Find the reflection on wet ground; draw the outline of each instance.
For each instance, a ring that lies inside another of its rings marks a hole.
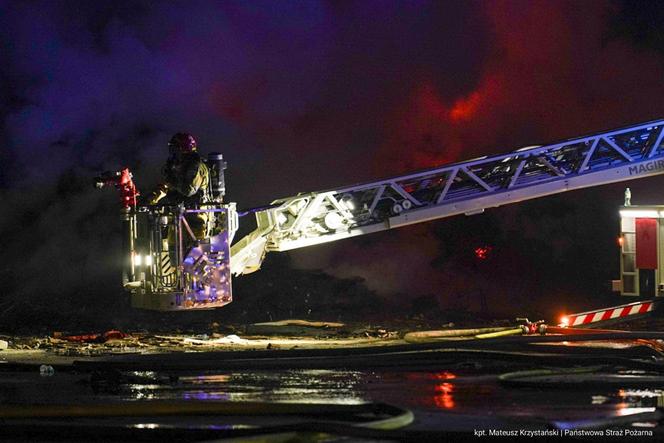
[[[174,384],[133,383],[127,386],[127,391],[119,395],[126,400],[151,398],[156,399],[208,400],[352,404],[368,402],[383,402],[416,409],[452,411],[465,414],[482,412],[515,416],[552,416],[578,408],[577,414],[592,414],[593,410],[604,413],[613,410],[656,407],[663,391],[658,389],[635,390],[631,389],[602,388],[546,391],[534,388],[513,389],[501,386],[494,375],[464,375],[447,371],[433,372],[380,372],[321,370],[294,370],[277,372],[215,373],[179,376]],[[159,380],[159,373],[134,373]]]
[[[131,402],[139,400],[306,403],[335,404],[349,405],[370,402],[382,402],[413,410],[417,421],[410,427],[426,429],[471,429],[478,425],[477,417],[542,426],[547,424],[562,428],[638,414],[653,412],[662,402],[662,388],[622,387],[613,383],[605,386],[599,384],[551,389],[544,386],[513,387],[500,384],[496,374],[482,374],[474,370],[448,370],[412,372],[406,371],[298,370],[186,373],[163,373],[151,371],[93,375],[70,373],[61,372],[49,377],[40,377],[38,373],[0,373],[0,400],[1,404],[54,403],[82,404],[96,402]],[[657,421],[647,418],[627,425],[653,429]]]

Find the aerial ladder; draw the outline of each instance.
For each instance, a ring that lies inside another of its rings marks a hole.
[[[664,173],[664,120],[657,120],[544,145],[525,147],[506,154],[487,156],[373,182],[317,192],[309,192],[275,200],[268,206],[238,213],[235,203],[218,203],[199,208],[177,208],[124,205],[128,258],[123,286],[132,292],[132,303],[134,307],[163,310],[208,309],[223,306],[231,301],[231,274],[236,276],[257,271],[268,252],[291,250],[461,214],[471,215],[481,213],[486,209],[572,190],[646,177]],[[182,238],[193,237],[184,216],[192,212],[211,212],[216,228],[210,237],[193,243]],[[256,229],[238,241],[231,243],[239,224],[239,215],[246,216],[250,214],[256,217]],[[211,167],[223,181],[223,168],[218,164]],[[166,240],[167,227],[176,240],[174,245]],[[106,179],[106,184],[112,183],[123,189],[116,181]],[[113,177],[119,177],[129,170],[123,170]],[[220,154],[210,154],[218,161]]]

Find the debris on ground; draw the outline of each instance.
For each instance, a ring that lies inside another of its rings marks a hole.
[[[419,323],[411,320],[378,325],[333,323],[321,321],[284,320],[276,322],[247,325],[217,325],[213,328],[202,327],[197,330],[176,330],[160,334],[143,330],[122,332],[114,329],[101,333],[72,333],[66,332],[52,333],[48,336],[18,336],[0,335],[0,362],[36,360],[40,362],[70,362],[76,359],[95,359],[100,357],[118,355],[170,353],[177,352],[243,351],[258,350],[320,349],[344,347],[389,346],[409,343],[405,337],[433,334],[438,335],[449,335],[458,329],[482,327],[500,329],[514,322],[494,320],[481,325],[452,323],[446,321]],[[664,321],[658,318],[642,319],[641,330],[663,330]],[[299,328],[300,334],[294,334],[293,328]],[[225,334],[216,332],[223,329]]]
[[[188,343],[206,345],[217,345],[240,344],[246,344],[250,342],[249,340],[243,339],[236,335],[232,334],[227,336],[218,338],[199,339],[197,338],[185,338],[183,342]]]
[[[348,331],[344,330],[345,324],[336,322],[311,321],[296,319],[288,319],[279,321],[258,323],[250,324],[245,327],[245,333],[251,335],[269,335],[276,334],[286,336],[314,336],[318,337],[338,335],[342,335]]]
[[[254,323],[254,325],[262,325],[285,326],[300,326],[320,328],[340,328],[346,325],[344,323],[334,322],[316,321],[312,321],[297,319],[288,319],[284,320],[271,322]]]
[[[208,330],[204,333],[189,331],[175,331],[169,334],[155,334],[143,331],[125,333],[117,330],[111,330],[104,333],[75,334],[62,332],[53,333],[47,337],[7,337],[9,351],[0,355],[0,361],[32,361],[65,363],[78,359],[92,359],[106,356],[136,354],[150,354],[180,352],[203,352],[233,350],[276,350],[374,346],[387,346],[401,343],[399,330],[366,325],[349,327],[343,323],[323,322],[310,322],[303,320],[287,320],[271,324],[258,324],[257,326],[273,329],[263,329],[260,333],[246,334],[239,331],[250,329],[253,325],[224,328],[239,332],[222,334]],[[292,335],[293,330],[288,328],[299,328],[302,333],[298,335]]]
[[[111,340],[119,340],[123,339],[128,335],[116,330],[110,330],[103,333],[80,334],[76,335],[64,335],[61,333],[56,332],[53,334],[53,338],[59,339],[72,342],[91,343],[104,343]]]

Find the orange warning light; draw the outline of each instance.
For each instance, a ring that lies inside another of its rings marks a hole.
[[[618,236],[617,242],[620,247],[623,247],[624,243],[624,237],[620,236],[619,238]]]
[[[562,327],[568,327],[569,325],[569,319],[567,316],[563,315],[560,320],[560,322],[559,326]]]

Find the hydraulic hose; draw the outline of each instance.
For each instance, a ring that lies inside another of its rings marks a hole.
[[[636,386],[641,388],[650,387],[661,387],[664,382],[664,376],[654,375],[632,375],[628,377],[605,373],[608,367],[604,365],[579,368],[561,369],[543,369],[512,372],[503,374],[498,377],[499,382],[511,387],[530,387],[558,389],[565,386],[570,387],[592,387],[609,385],[614,386],[627,387]]]
[[[378,403],[351,405],[322,404],[234,402],[198,402],[142,401],[138,402],[84,405],[16,405],[9,407],[0,407],[0,415],[6,435],[14,429],[24,436],[26,426],[30,426],[34,432],[39,432],[39,419],[67,419],[64,425],[68,426],[68,433],[78,431],[84,436],[85,432],[91,431],[84,426],[77,427],[72,425],[69,419],[75,418],[80,419],[138,418],[174,416],[183,417],[189,416],[234,417],[265,417],[270,420],[279,416],[304,418],[304,422],[282,425],[234,429],[224,429],[227,437],[239,437],[239,441],[262,441],[269,436],[269,441],[291,441],[300,434],[305,433],[314,435],[313,441],[329,440],[324,434],[355,435],[359,436],[370,435],[389,436],[390,432],[409,425],[415,418],[411,411],[386,404]],[[45,431],[52,431],[57,422],[50,421]],[[215,437],[205,429],[201,429],[206,438]],[[34,425],[26,424],[25,419],[38,420]],[[388,416],[385,418],[369,419],[370,415],[379,416]],[[11,419],[19,419],[14,427]],[[126,429],[127,425],[115,425]],[[163,433],[164,429],[157,429]]]
[[[664,339],[664,332],[618,332],[563,336],[545,335],[510,336],[477,340],[470,340],[464,337],[420,343],[413,343],[398,345],[335,349],[236,351],[224,352],[222,359],[219,352],[186,353],[186,359],[183,353],[135,355],[91,361],[73,361],[72,370],[144,370],[171,371],[200,369],[223,370],[238,370],[248,368],[254,370],[306,368],[310,369],[321,368],[406,367],[418,364],[425,365],[456,358],[463,355],[483,355],[487,357],[505,355],[530,355],[534,358],[592,362],[595,358],[603,361],[609,358],[606,352],[601,357],[594,353],[574,353],[559,347],[553,351],[552,346],[542,346],[548,343],[629,340],[650,339]],[[636,349],[632,350],[612,349],[610,353],[613,360],[647,359],[652,367],[661,367],[661,354],[654,350],[646,355]]]
[[[388,418],[357,424],[378,429],[392,429],[409,424],[413,419],[413,412],[382,403],[351,405],[324,404],[285,403],[235,402],[183,402],[161,401],[139,401],[134,402],[80,405],[22,405],[0,406],[0,419],[31,418],[75,418],[154,416],[168,416],[172,415],[183,416],[206,415],[241,416],[274,416],[281,415],[296,416],[347,417],[372,413],[392,416]]]
[[[515,329],[510,329],[502,331],[482,334],[479,334],[474,337],[477,339],[483,339],[503,337],[523,334],[523,328],[513,328]]]
[[[485,346],[489,343],[503,344],[507,343],[560,342],[564,341],[568,342],[585,341],[618,340],[634,340],[639,339],[664,340],[664,332],[634,331],[594,331],[585,333],[570,335],[541,335],[537,334],[527,335],[520,337],[502,337],[498,335],[491,337],[484,334],[486,338],[495,338],[495,340],[485,340],[480,342],[473,340],[449,340],[441,341],[432,333],[432,340],[426,340],[418,341],[417,344],[438,347],[454,346],[459,347],[468,347]],[[516,335],[516,328],[511,327],[502,331],[503,332],[511,331],[511,335]],[[426,336],[420,336],[416,338],[426,338]]]
[[[441,330],[410,332],[405,334],[403,338],[406,342],[415,344],[448,342],[454,339],[459,339],[463,337],[467,339],[486,339],[506,337],[510,336],[523,334],[523,328],[511,326],[509,327],[477,328],[465,329]],[[664,338],[664,333],[659,333],[662,337],[644,337],[643,334],[653,334],[649,332],[594,329],[588,329],[553,327],[550,326],[545,329],[549,337],[564,335],[566,338],[548,339],[545,341],[576,341],[569,336],[580,335],[585,338],[579,340],[603,340],[598,335],[603,334],[608,337],[612,334],[622,335],[624,339],[644,338]],[[542,335],[529,335],[529,337],[542,337]],[[610,339],[617,339],[612,337]]]
[[[631,375],[627,378],[601,372],[607,370],[607,366],[591,366],[591,367],[560,369],[542,369],[512,372],[503,374],[498,377],[498,382],[511,389],[516,388],[522,388],[553,389],[557,391],[561,389],[595,389],[599,387],[617,387],[624,388],[633,387],[641,389],[661,387],[664,380],[664,376],[640,375]],[[636,422],[661,422],[664,416],[660,408],[652,407],[650,411],[627,415],[602,418],[595,418],[572,421],[555,421],[551,424],[558,429],[600,429],[615,428],[619,426],[627,427]]]
[[[489,327],[485,328],[455,329],[409,332],[404,335],[404,340],[410,343],[425,343],[435,341],[439,339],[444,339],[464,337],[471,337],[482,334],[504,331],[512,329],[514,327]]]

